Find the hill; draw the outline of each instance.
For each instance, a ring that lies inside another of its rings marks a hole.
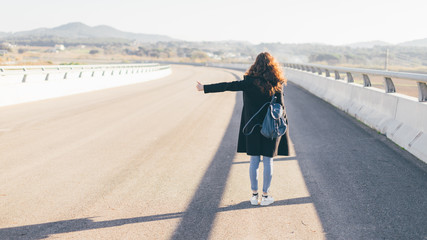
[[[382,41],[368,41],[366,42],[358,42],[346,45],[352,48],[372,48],[376,46],[388,46],[392,44]]]
[[[409,41],[398,44],[400,46],[404,46],[421,47],[427,47],[427,38],[423,38],[425,39],[421,39]]]
[[[103,25],[92,27],[79,22],[73,22],[75,23],[70,23],[53,28],[40,28],[28,31],[24,31],[13,33],[0,33],[0,38],[4,40],[13,41],[19,43],[29,43],[33,42],[38,43],[50,43],[52,42],[69,44],[76,43],[84,43],[115,42],[135,41],[144,42],[171,41],[176,40],[167,36],[161,35],[137,33],[133,33],[121,31],[109,26]]]

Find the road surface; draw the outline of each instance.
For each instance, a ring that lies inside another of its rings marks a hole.
[[[276,201],[272,206],[264,207],[250,205],[249,158],[244,154],[235,153],[242,104],[241,93],[230,92],[205,95],[195,90],[196,81],[207,83],[222,81],[232,81],[242,76],[243,72],[222,69],[187,66],[173,66],[173,74],[162,79],[111,89],[0,108],[0,239],[427,239],[427,173],[425,165],[377,133],[323,101],[292,84],[286,87],[286,101],[294,150],[291,156],[275,158],[271,192]]]

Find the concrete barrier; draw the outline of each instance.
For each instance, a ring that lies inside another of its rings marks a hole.
[[[0,106],[5,106],[34,101],[64,96],[127,85],[147,81],[164,77],[170,74],[171,70],[169,66],[159,66],[155,67],[151,66],[150,67],[135,69],[119,68],[104,70],[106,69],[90,70],[85,71],[77,70],[64,71],[58,72],[44,73],[38,72],[32,73],[12,74],[0,76]],[[23,74],[27,74],[26,78]],[[25,78],[25,82],[21,81]]]
[[[347,82],[329,77],[325,77],[314,73],[289,68],[285,68],[285,74],[288,80],[304,88],[313,94],[327,101],[385,135],[390,139],[423,161],[427,163],[427,102],[420,102],[416,98],[396,93],[386,93],[378,89]]]

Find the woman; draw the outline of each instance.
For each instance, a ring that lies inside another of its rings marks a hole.
[[[279,64],[269,53],[263,52],[258,55],[255,62],[244,75],[244,80],[240,81],[225,82],[214,84],[204,85],[199,82],[197,84],[197,89],[206,93],[211,93],[227,91],[243,91],[243,106],[239,134],[237,152],[247,153],[250,157],[250,171],[251,188],[253,192],[250,201],[252,205],[259,205],[258,184],[258,168],[262,155],[264,165],[263,186],[263,194],[260,205],[264,206],[272,204],[274,201],[273,197],[268,195],[273,172],[273,157],[280,155],[289,156],[288,139],[288,133],[282,137],[271,140],[260,134],[260,128],[258,125],[250,135],[244,135],[242,130],[251,117],[267,102],[271,101],[273,95],[277,96],[276,102],[281,103],[284,108],[283,87],[287,83]],[[260,113],[248,124],[247,128],[250,129],[256,124],[261,124],[268,108],[264,107]]]

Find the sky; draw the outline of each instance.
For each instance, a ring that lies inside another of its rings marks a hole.
[[[256,44],[263,42],[300,43],[319,43],[337,45],[376,40],[384,41],[392,44],[418,39],[427,38],[427,16],[426,12],[427,4],[422,0],[267,0],[125,0],[75,0],[71,1],[55,0],[0,0],[0,32],[15,32],[35,29],[43,27],[50,28],[72,22],[81,22],[90,26],[107,25],[123,31],[138,33],[157,34],[166,35],[177,39],[189,41],[216,41],[227,40],[246,41]]]

